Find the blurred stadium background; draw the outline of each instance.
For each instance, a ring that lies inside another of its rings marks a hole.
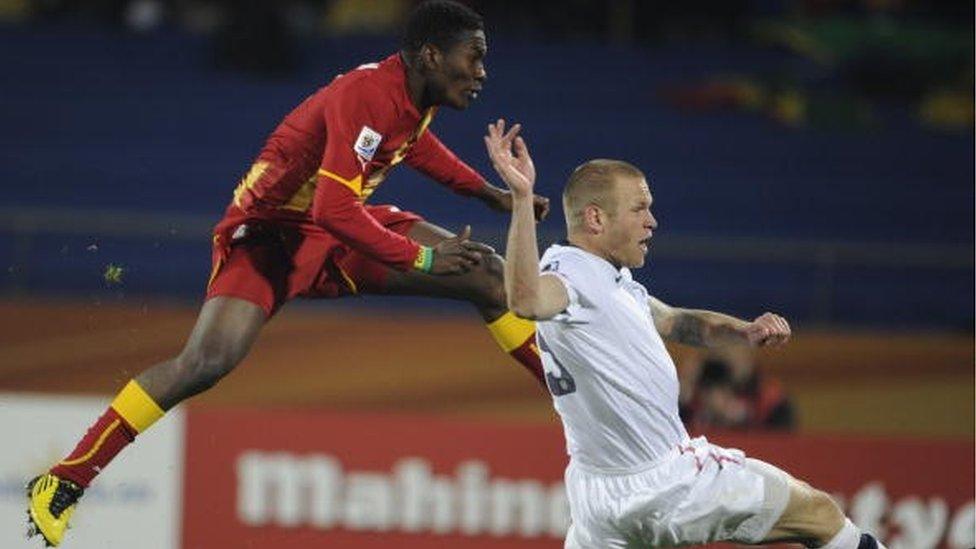
[[[779,464],[838,494],[858,523],[883,533],[892,548],[972,547],[974,532],[974,264],[973,3],[960,1],[812,0],[694,2],[470,1],[486,17],[489,45],[487,90],[466,113],[441,112],[433,128],[462,158],[489,175],[480,135],[497,116],[521,122],[534,149],[542,192],[556,200],[569,170],[590,157],[627,158],[648,172],[661,226],[640,279],[667,302],[752,317],[766,310],[781,312],[794,323],[795,341],[788,348],[752,357],[706,357],[675,347],[693,428]],[[341,71],[390,54],[410,1],[0,0],[0,121],[4,172],[0,205],[0,429],[7,449],[0,453],[0,547],[23,547],[22,482],[63,455],[115,391],[137,371],[178,351],[192,324],[210,266],[209,232],[268,132],[298,101]],[[549,399],[493,343],[480,321],[463,306],[437,300],[374,298],[292,303],[271,323],[240,370],[140,439],[87,494],[65,547],[233,548],[242,547],[559,547],[566,517],[560,485],[565,450]],[[372,201],[396,203],[450,229],[472,224],[475,236],[501,248],[507,219],[456,197],[403,167],[395,172]],[[770,398],[790,408],[785,422],[725,418],[714,388],[723,385],[746,409]],[[541,228],[543,245],[562,237],[559,207]]]

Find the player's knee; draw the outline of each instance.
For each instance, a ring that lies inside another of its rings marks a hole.
[[[481,305],[488,307],[506,307],[506,297],[504,283],[504,260],[497,254],[484,255],[482,263],[477,272],[477,276],[474,286],[474,299]]]
[[[782,537],[798,541],[808,547],[819,547],[829,542],[844,525],[844,514],[834,500],[826,493],[816,489],[804,482],[792,478],[790,500],[783,515],[774,527]]]
[[[830,541],[834,536],[844,525],[845,517],[842,511],[832,497],[822,491],[810,488],[807,498],[807,511],[809,523],[812,527],[811,536],[822,545]]]
[[[192,395],[206,390],[214,386],[236,366],[237,361],[226,353],[211,351],[190,349],[181,354],[177,361],[181,380],[187,387]]]

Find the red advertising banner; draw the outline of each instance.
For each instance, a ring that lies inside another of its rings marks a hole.
[[[197,549],[254,547],[443,548],[559,548],[570,517],[561,480],[566,461],[561,432],[553,427],[530,427],[386,416],[191,410],[188,418],[183,547]]]
[[[191,409],[187,415],[183,537],[183,549],[328,547],[341,548],[555,548],[560,547],[570,517],[561,478],[566,461],[562,431],[557,425],[530,426],[401,416],[269,411]],[[747,434],[709,436],[710,440],[775,464],[839,497],[856,523],[880,534],[891,547],[972,547],[974,527],[974,446],[972,442],[933,442]]]

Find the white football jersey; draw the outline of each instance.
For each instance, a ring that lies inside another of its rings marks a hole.
[[[628,471],[642,468],[656,461],[689,437],[679,417],[678,406],[679,385],[675,366],[652,320],[646,287],[634,281],[628,268],[618,269],[604,259],[571,245],[558,243],[547,250],[540,261],[543,274],[553,274],[563,282],[570,297],[567,309],[550,320],[537,322],[537,343],[541,353],[548,385],[564,427],[568,452],[576,464],[604,471]]]

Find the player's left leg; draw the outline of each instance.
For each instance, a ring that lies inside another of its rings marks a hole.
[[[885,549],[882,545],[868,533],[863,533],[848,519],[830,496],[793,477],[784,471],[765,462],[747,457],[739,450],[725,448],[709,443],[703,438],[696,438],[678,448],[678,456],[659,467],[669,468],[655,474],[658,479],[674,479],[675,486],[666,486],[663,500],[655,496],[663,491],[652,483],[645,486],[635,481],[633,486],[641,486],[640,495],[629,494],[626,504],[615,509],[612,522],[616,524],[639,524],[640,528],[630,530],[652,545],[662,536],[667,545],[695,544],[722,541],[753,545],[783,542],[799,543],[807,547],[834,549]],[[670,500],[673,494],[680,494],[677,501]],[[661,502],[666,504],[662,514]]]
[[[785,480],[789,493],[787,504],[782,514],[761,543],[789,541],[801,543],[808,547],[817,547],[827,549],[885,549],[885,546],[870,534],[862,531],[847,518],[833,499],[826,493],[811,486],[764,462],[749,459],[749,467],[777,483]]]
[[[416,271],[404,272],[393,270],[356,253],[352,253],[340,262],[340,266],[355,282],[360,293],[440,297],[470,302],[476,307],[498,345],[526,368],[541,384],[545,385],[541,360],[535,345],[535,322],[516,317],[507,307],[503,276],[503,259],[496,254],[485,255],[480,264],[467,273],[448,276],[433,276]],[[454,235],[445,229],[424,221],[412,221],[389,226],[391,230],[405,233],[412,239],[424,245],[432,246]]]

